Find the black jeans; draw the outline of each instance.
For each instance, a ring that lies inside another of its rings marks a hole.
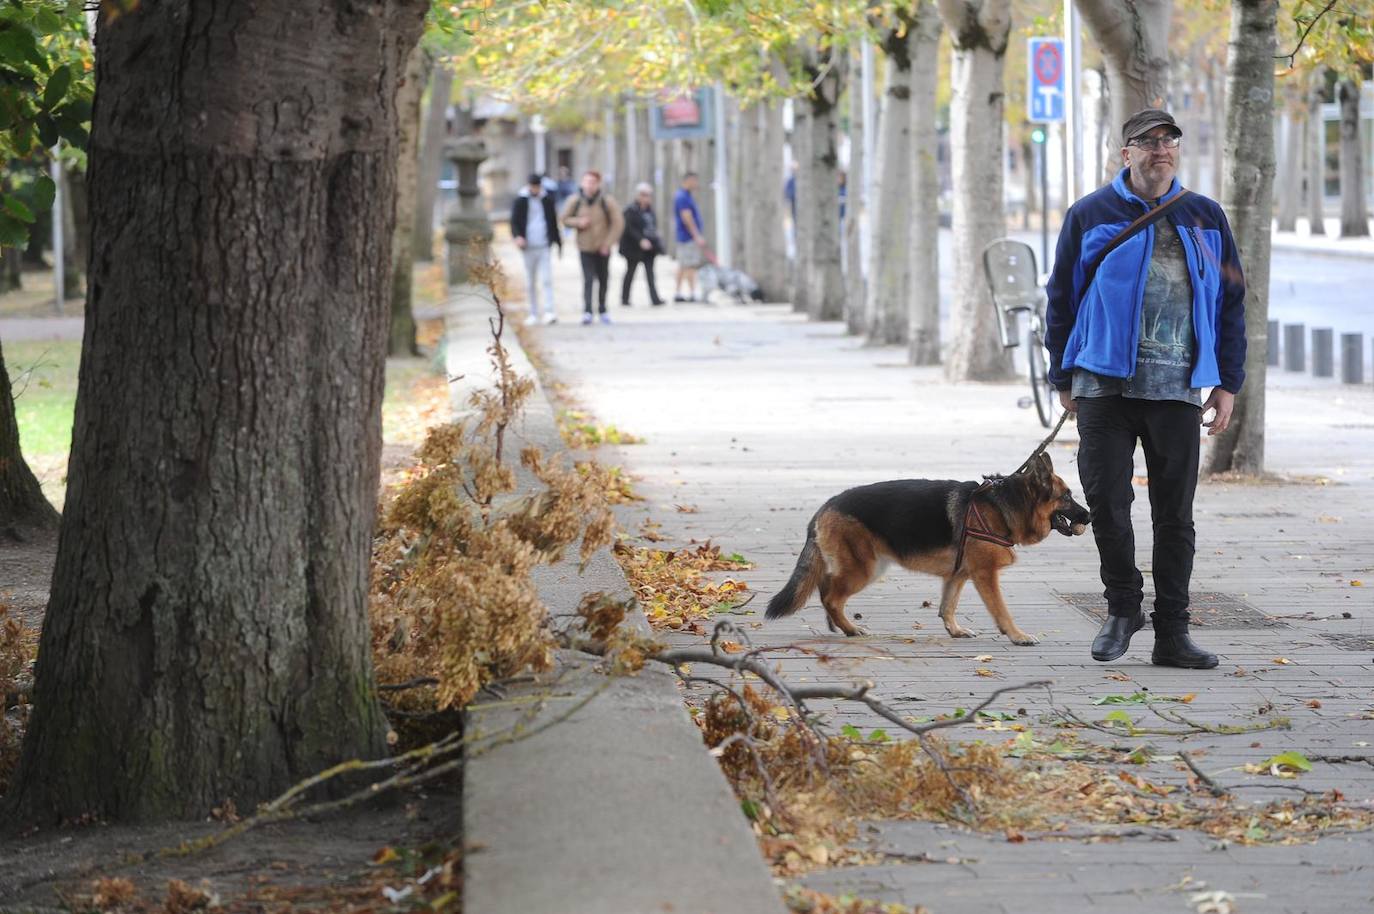
[[[638,267],[643,263],[649,289],[651,302],[658,303],[661,299],[656,288],[653,265],[656,255],[652,253],[644,253],[632,258],[626,258],[626,272],[622,283],[621,304],[629,304],[632,281]]]
[[[584,282],[583,289],[585,313],[592,313],[593,286],[599,283],[599,312],[604,314],[606,310],[607,291],[610,255],[602,255],[596,252],[580,252],[580,256]]]
[[[1195,551],[1193,504],[1199,469],[1199,408],[1181,401],[1150,401],[1115,396],[1077,399],[1079,440],[1078,465],[1101,562],[1101,577],[1110,615],[1133,616],[1143,601],[1143,578],[1135,563],[1135,538],[1131,520],[1133,456],[1138,439],[1145,453],[1154,540],[1152,574],[1155,587],[1155,611],[1152,618],[1156,633],[1179,633],[1188,630],[1189,586]]]

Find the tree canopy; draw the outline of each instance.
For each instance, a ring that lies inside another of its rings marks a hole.
[[[5,182],[0,185],[0,246],[24,245],[37,215],[51,207],[57,188],[46,174],[33,177],[34,191],[24,200],[14,193],[11,161],[39,158],[61,143],[82,150],[87,141],[93,92],[93,56],[81,0],[12,0],[0,6],[0,169],[6,172]]]

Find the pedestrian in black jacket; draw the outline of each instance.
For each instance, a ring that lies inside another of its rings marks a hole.
[[[655,286],[654,260],[663,250],[651,202],[653,190],[649,184],[642,183],[637,186],[635,200],[623,211],[625,227],[619,243],[620,252],[628,264],[622,285],[621,304],[628,307],[630,303],[630,291],[636,269],[643,264],[653,306],[659,306],[664,303]]]
[[[562,242],[553,195],[544,188],[542,175],[535,173],[529,176],[528,183],[514,202],[511,215],[511,231],[515,244],[522,250],[527,276],[529,315],[526,319],[526,325],[556,322],[556,308],[553,300],[550,249],[556,245],[561,253]],[[543,303],[547,310],[546,315],[541,308],[539,290],[541,273],[543,290]]]

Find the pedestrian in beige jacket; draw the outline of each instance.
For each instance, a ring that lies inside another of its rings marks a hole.
[[[583,324],[589,324],[593,321],[592,299],[594,286],[599,284],[599,315],[601,323],[609,325],[610,319],[606,309],[610,251],[617,245],[624,228],[624,219],[616,201],[602,190],[600,172],[590,170],[582,176],[579,192],[566,201],[561,218],[564,225],[576,229],[584,281],[584,307]]]

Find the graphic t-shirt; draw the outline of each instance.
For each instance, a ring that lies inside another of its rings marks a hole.
[[[1195,344],[1192,308],[1192,288],[1186,257],[1178,230],[1170,224],[1156,226],[1154,244],[1142,302],[1140,333],[1134,377],[1129,379],[1108,377],[1083,369],[1074,370],[1072,393],[1075,398],[1116,396],[1152,400],[1177,400],[1201,406],[1201,390],[1190,386]]]

